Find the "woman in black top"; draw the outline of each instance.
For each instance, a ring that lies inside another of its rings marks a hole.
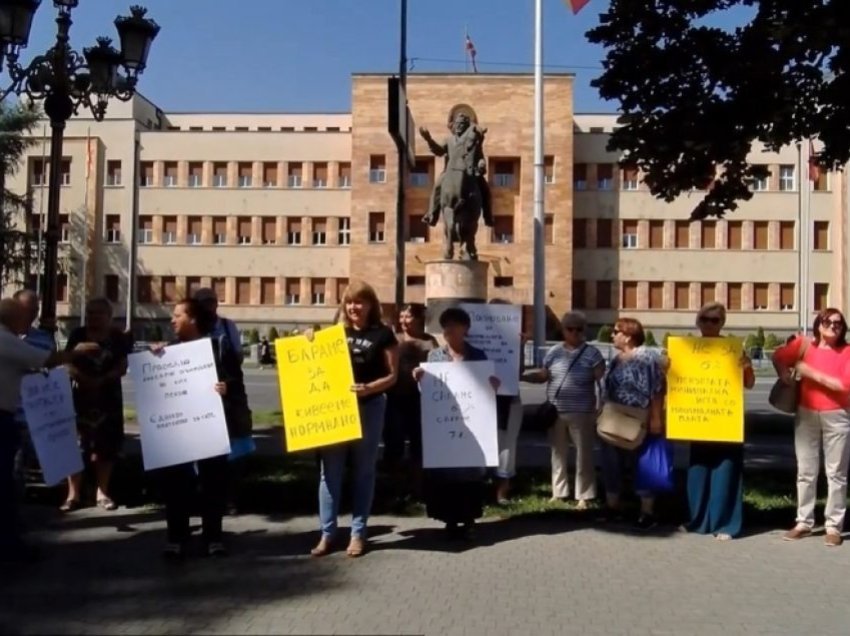
[[[367,522],[373,500],[377,457],[384,421],[387,390],[395,384],[398,373],[398,344],[392,329],[381,322],[381,307],[374,289],[368,284],[359,281],[350,283],[341,300],[342,319],[345,326],[355,383],[352,388],[358,398],[362,432],[362,439],[320,449],[321,475],[319,494],[319,509],[322,537],[310,554],[323,557],[332,550],[336,532],[343,477],[348,453],[352,455],[353,493],[351,535],[347,553],[351,557],[358,557],[364,554],[367,536]]]

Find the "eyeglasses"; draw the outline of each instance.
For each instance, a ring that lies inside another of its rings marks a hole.
[[[832,320],[828,319],[821,320],[821,326],[830,329],[841,329],[844,325],[844,321],[841,319],[836,319]]]
[[[612,331],[612,335],[617,335],[623,333],[622,330],[615,328]]]
[[[714,316],[703,316],[699,318],[699,322],[704,323],[715,325],[719,325],[722,321],[720,317]]]

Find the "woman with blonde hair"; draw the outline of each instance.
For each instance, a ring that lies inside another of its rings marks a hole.
[[[393,330],[382,322],[381,306],[374,289],[363,281],[352,281],[342,296],[340,306],[342,321],[345,329],[354,376],[353,392],[357,395],[362,429],[361,439],[320,449],[321,477],[319,491],[319,512],[321,524],[321,539],[311,553],[315,557],[325,556],[333,550],[347,456],[351,453],[353,489],[351,535],[347,551],[349,557],[359,557],[366,551],[367,523],[373,500],[378,450],[382,435],[386,405],[386,391],[396,383],[398,372],[398,344]],[[305,336],[312,339],[312,329]]]

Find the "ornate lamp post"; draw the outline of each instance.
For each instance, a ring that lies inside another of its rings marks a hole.
[[[66,121],[82,107],[89,108],[95,120],[103,120],[110,96],[127,102],[134,95],[138,77],[145,69],[151,44],[160,28],[154,21],[145,17],[146,9],[139,6],[131,6],[131,16],[116,18],[115,23],[120,39],[120,51],[113,48],[109,38],[99,37],[95,46],[83,49],[82,56],[68,45],[72,10],[77,7],[79,0],[52,0],[58,10],[56,42],[47,52],[34,58],[27,67],[18,62],[20,50],[27,46],[33,18],[42,0],[0,0],[0,67],[5,59],[12,84],[0,94],[0,101],[12,92],[43,103],[44,111],[50,120],[52,133],[49,172],[47,222],[45,236],[45,255],[41,294],[42,299],[41,328],[56,330],[57,282],[62,149]]]

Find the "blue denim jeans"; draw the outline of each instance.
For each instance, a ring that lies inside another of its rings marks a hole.
[[[15,420],[12,413],[0,411],[0,552],[12,550],[19,542],[17,522],[17,501],[18,495],[15,476],[15,458],[19,447],[20,439],[19,425]]]
[[[342,493],[342,486],[347,456],[351,452],[353,487],[351,537],[366,539],[366,528],[373,500],[378,452],[381,439],[386,407],[386,396],[380,395],[359,403],[362,432],[362,438],[353,442],[334,445],[320,449],[321,477],[319,488],[319,513],[322,533],[323,537],[332,537],[336,533],[338,525],[337,521]]]

